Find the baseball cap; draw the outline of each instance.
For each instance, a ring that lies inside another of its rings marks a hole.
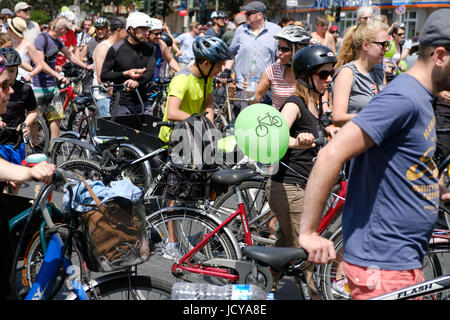
[[[237,25],[239,25],[243,23],[246,23],[246,17],[242,14],[237,14],[234,19],[234,23]]]
[[[10,9],[6,8],[5,8],[1,10],[0,13],[2,15],[7,15],[13,17],[14,15],[14,14]]]
[[[431,46],[450,45],[450,9],[440,9],[435,11],[429,15],[421,32],[419,38],[419,43],[424,45]]]
[[[14,10],[14,12],[17,12],[24,9],[31,8],[32,6],[27,4],[26,2],[19,2],[15,5]]]
[[[330,25],[329,32],[331,33],[337,31],[338,31],[338,27],[335,25],[331,26]]]
[[[120,16],[121,17],[113,17],[110,21],[110,30],[113,31],[118,29],[119,28],[125,28],[126,24],[126,19]]]
[[[246,11],[252,11],[261,12],[265,14],[267,9],[264,3],[263,3],[259,1],[252,1],[245,6],[243,10]]]

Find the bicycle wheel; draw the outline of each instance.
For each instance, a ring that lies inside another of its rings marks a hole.
[[[72,159],[87,158],[84,148],[78,145],[72,143],[68,141],[60,141],[54,143],[51,150],[50,154],[52,163],[56,165],[56,166],[64,162]],[[65,133],[62,137],[66,138],[78,140],[78,138],[75,134]]]
[[[22,285],[25,287],[31,288],[38,274],[43,262],[44,257],[44,253],[42,249],[41,240],[38,232],[37,231],[30,241],[25,251],[24,255],[22,271]],[[78,255],[74,249],[72,251],[72,263],[78,267],[81,273],[81,276],[84,277],[86,272],[90,272],[82,267],[82,259]],[[57,283],[65,277],[65,272],[61,265],[56,282]],[[48,235],[46,240],[49,241],[50,236]]]
[[[145,190],[149,187],[149,182],[151,174],[148,172],[146,167],[144,163],[139,164],[125,167],[119,174],[118,176],[111,177],[112,180],[119,180],[125,178],[129,178],[133,184]],[[119,159],[132,160],[136,160],[142,157],[135,151],[131,148],[123,145],[119,147],[117,156]],[[117,165],[111,161],[104,163],[106,168],[110,167],[114,167]]]
[[[91,285],[85,286],[86,293],[91,300],[170,300],[171,296],[171,285],[167,282],[153,277],[128,275],[124,274],[123,276],[102,280],[102,278],[93,280]],[[71,300],[76,299],[76,295],[71,295],[66,299]]]
[[[68,131],[73,130],[69,127],[69,123],[68,123],[71,113],[74,112],[74,108],[73,103],[72,101],[68,103],[66,108],[64,111],[65,118],[61,120],[60,125],[61,130],[66,131]],[[66,93],[60,93],[63,99],[64,102],[66,98]]]
[[[161,238],[161,242],[155,245],[155,254],[151,259],[151,265],[154,270],[159,269],[165,275],[164,279],[170,279],[177,280],[171,276],[171,268],[174,262],[178,260],[191,250],[204,239],[206,235],[217,229],[219,225],[212,219],[205,215],[190,209],[174,207],[172,211],[157,212],[147,217],[147,222],[152,225]],[[238,255],[232,241],[227,233],[222,228],[209,241],[206,245],[193,255],[190,261],[190,265],[192,266],[214,258],[218,258],[236,260]],[[216,284],[223,284],[229,282],[222,278],[188,272],[176,275],[184,280],[195,282],[206,282]],[[173,233],[178,241],[178,246],[175,246],[175,254],[173,251],[169,252],[169,228],[173,227]],[[232,269],[222,268],[229,273],[235,273]]]
[[[270,227],[269,224],[274,217],[268,204],[265,187],[267,184],[262,181],[245,181],[239,186],[242,192],[251,233],[255,245],[272,245],[275,243],[275,239],[270,235],[276,233],[277,225]],[[237,210],[238,206],[237,207],[236,195],[232,187],[228,191],[220,196],[215,200],[213,205],[221,219],[225,219]],[[236,219],[229,226],[239,241],[244,241],[244,231],[240,220]]]
[[[103,180],[107,174],[100,166],[100,165],[95,162],[85,159],[73,159],[62,163],[57,167],[64,170],[68,170],[81,175],[86,179],[95,180]]]
[[[318,277],[324,300],[346,300],[350,299],[350,291],[347,285],[345,285],[345,289],[340,290],[334,287],[333,286],[335,282],[345,277],[343,270],[343,246],[342,227],[330,240],[334,242],[336,254],[336,259],[329,263],[320,267]],[[442,275],[442,269],[440,261],[434,252],[430,251],[424,258],[423,269],[425,280],[429,280]],[[429,298],[436,299],[441,299],[436,295]]]
[[[49,148],[50,140],[50,131],[44,118],[38,115],[33,125],[36,126],[31,129],[30,139],[32,146],[33,144],[34,152],[28,144],[26,146],[26,154],[38,153],[42,153],[47,154]]]

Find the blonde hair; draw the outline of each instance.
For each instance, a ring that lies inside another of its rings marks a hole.
[[[69,21],[67,18],[63,17],[57,17],[59,18],[55,18],[49,25],[49,30],[60,30],[65,28],[69,28]]]
[[[350,27],[345,33],[342,45],[337,58],[337,63],[335,67],[336,71],[340,67],[352,61],[356,60],[359,56],[364,42],[372,42],[376,40],[378,34],[381,30],[388,31],[388,25],[385,24],[376,19],[370,19],[367,23],[359,24],[359,25]]]

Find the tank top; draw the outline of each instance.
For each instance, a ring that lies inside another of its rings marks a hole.
[[[313,164],[313,160],[317,155],[318,152],[316,148],[300,149],[289,148],[286,153],[280,161],[282,162],[297,172],[295,173],[284,165],[280,163],[279,168],[277,173],[270,178],[275,181],[282,183],[298,184],[305,188],[307,180],[300,177],[298,174],[307,178],[312,170]],[[300,119],[295,120],[290,129],[290,137],[296,137],[299,133],[306,132],[312,133],[315,137],[319,137],[319,132],[324,135],[324,129],[320,122],[310,111],[302,99],[296,95],[292,95],[286,99],[280,110],[288,103],[291,102],[297,105],[301,113]]]
[[[268,66],[265,71],[268,77],[271,82],[272,100],[272,106],[279,110],[283,103],[284,103],[285,99],[292,95],[295,91],[296,87],[295,83],[291,84],[285,80],[283,76],[284,74],[285,67],[279,63],[274,63]]]
[[[364,74],[360,73],[356,67],[353,61],[346,64],[339,68],[334,76],[333,81],[333,88],[334,86],[334,82],[337,76],[342,68],[350,68],[353,72],[353,78],[348,105],[348,114],[355,114],[359,113],[362,108],[366,106],[375,95],[383,88],[384,88],[383,83],[384,71],[382,65],[374,65],[372,71],[368,73]]]
[[[19,54],[21,58],[22,62],[25,62],[29,64],[30,66],[32,63],[31,59],[24,51],[20,50],[16,50]],[[29,72],[24,69],[20,67],[18,69],[18,73],[16,78],[17,80],[21,80],[21,78],[26,76]]]
[[[100,92],[99,89],[95,89],[94,88],[93,93],[94,98],[98,100],[107,98],[111,97],[106,93],[102,92]],[[94,75],[92,85],[96,86],[100,84],[99,83],[97,77],[97,64],[94,58],[94,54],[93,53],[94,67]],[[100,44],[98,45],[103,45],[103,42],[109,49],[112,45],[112,43],[110,43],[107,39]],[[95,49],[94,52],[95,54]]]

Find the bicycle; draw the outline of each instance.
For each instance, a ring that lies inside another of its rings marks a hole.
[[[156,117],[162,119],[164,114],[167,97],[167,90],[171,80],[170,77],[166,79],[157,79],[155,82],[151,83],[147,91],[148,95],[151,105],[150,109],[152,110],[152,114]]]
[[[437,253],[446,254],[450,253],[450,231],[446,230],[448,235],[444,236],[437,233],[433,234],[432,239],[446,239],[446,242],[438,241],[435,242],[431,241],[430,249],[424,261],[424,270],[425,278],[429,280],[422,283],[374,298],[372,300],[396,300],[413,298],[418,296],[427,295],[427,299],[440,300],[446,300],[450,299],[450,291],[442,292],[450,289],[450,275],[444,275],[442,264],[436,256]],[[242,248],[242,254],[256,266],[268,268],[273,271],[280,272],[284,275],[293,277],[297,287],[299,294],[301,300],[310,300],[311,296],[308,288],[304,272],[305,265],[307,258],[307,254],[305,250],[301,248],[287,248],[273,247],[250,246]],[[323,286],[319,286],[318,279],[319,278],[316,274],[316,287],[321,289],[322,298],[328,301],[330,297],[325,294]],[[264,282],[254,283],[263,288]],[[269,277],[263,281],[270,282],[273,280]],[[252,277],[256,279],[256,273]],[[339,246],[335,248],[338,251]]]
[[[64,186],[72,197],[72,187],[81,180],[70,172],[58,170],[54,173],[56,177],[51,184],[43,188],[36,199],[26,223],[25,230],[38,205],[43,208],[42,213],[47,225],[50,238],[43,262],[36,279],[31,288],[25,296],[25,300],[42,299],[52,299],[61,288],[64,283],[73,293],[66,298],[70,300],[77,299],[83,300],[94,299],[130,299],[137,300],[154,298],[161,299],[170,299],[171,288],[168,284],[160,280],[137,274],[137,266],[128,267],[123,271],[119,271],[91,280],[81,277],[72,263],[72,244],[82,259],[86,260],[86,254],[80,241],[77,217],[72,209],[65,213],[65,223],[60,225],[55,224],[51,216],[45,208],[48,195],[55,190]],[[23,233],[22,233],[14,259],[17,260],[18,251],[23,240]],[[150,241],[159,241],[153,237],[153,233],[150,233]],[[15,277],[15,268],[12,269],[11,276]],[[58,272],[62,268],[65,273]]]
[[[271,116],[268,112],[265,116],[261,117],[257,117],[258,123],[259,123],[257,127],[255,129],[256,134],[261,137],[262,137],[266,136],[269,130],[268,127],[269,126],[281,127],[282,123],[281,119],[277,116]]]

